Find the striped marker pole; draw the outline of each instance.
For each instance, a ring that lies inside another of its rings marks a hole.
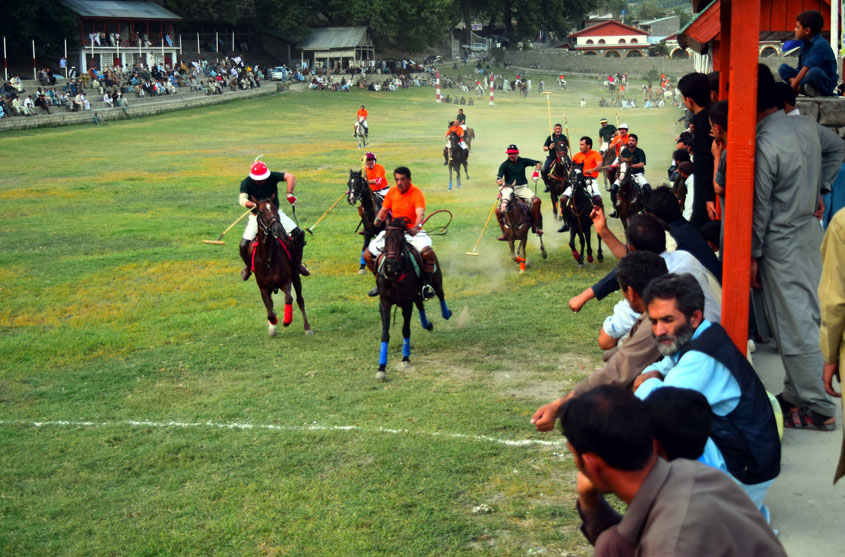
[[[35,42],[36,41],[32,40],[32,49],[33,71],[33,80],[36,80],[37,78],[36,61]]]
[[[493,77],[491,75],[490,86],[490,100],[489,102],[490,106],[494,106],[494,84],[495,82]]]
[[[435,82],[436,92],[436,103],[441,103],[441,99],[440,80],[439,71],[437,71],[436,74]]]

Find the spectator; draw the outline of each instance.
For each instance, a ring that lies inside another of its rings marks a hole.
[[[796,17],[795,36],[797,40],[802,41],[797,69],[785,64],[781,64],[778,69],[778,73],[782,80],[788,83],[794,91],[811,97],[822,96],[831,96],[838,80],[836,60],[830,45],[820,34],[824,23],[822,14],[816,10],[809,10],[799,13]]]
[[[103,102],[107,104],[110,108],[114,108],[114,102],[112,98],[108,92],[103,93]]]
[[[657,456],[654,445],[654,430],[644,404],[623,388],[604,386],[595,389],[567,403],[560,412],[561,426],[578,470],[578,496],[576,507],[582,520],[581,531],[595,548],[594,555],[665,555],[786,556],[776,536],[740,489],[723,474],[698,462],[684,459],[667,462]],[[622,517],[607,502],[601,493],[614,493],[629,506]]]
[[[776,91],[778,98],[777,107],[782,110],[789,116],[795,116],[800,115],[800,111],[795,107],[796,103],[797,95],[796,91],[787,84],[783,82],[776,82],[775,85]]]
[[[643,400],[656,389],[667,386],[695,389],[706,397],[711,407],[713,419],[705,459],[706,464],[725,470],[743,487],[757,507],[762,509],[763,501],[780,469],[781,448],[776,422],[768,396],[757,374],[720,325],[708,322],[703,316],[704,296],[695,278],[686,274],[669,274],[650,282],[644,296],[652,331],[663,359],[645,369],[634,382],[635,395]]]
[[[644,401],[654,432],[658,455],[670,462],[678,458],[697,460],[703,455],[708,438],[712,421],[711,408],[706,398],[699,391],[674,387],[663,387],[652,392]]]
[[[706,75],[701,73],[691,73],[686,75],[679,81],[678,88],[681,92],[685,107],[693,113],[691,123],[693,130],[692,152],[694,172],[694,181],[697,186],[694,192],[691,224],[697,229],[708,221],[716,218],[715,194],[713,190],[713,177],[714,165],[711,144],[710,128],[707,112],[710,102],[710,83]]]
[[[816,289],[821,273],[820,246],[823,234],[815,214],[819,205],[820,190],[828,189],[842,162],[845,146],[837,135],[807,118],[790,118],[778,109],[773,77],[764,64],[758,68],[757,129],[751,256],[751,286],[760,288],[765,316],[776,342],[786,374],[783,391],[778,398],[784,413],[784,427],[829,430],[835,429],[835,405],[823,388],[821,378],[824,362],[819,346],[820,309]]]
[[[678,170],[679,177],[673,189],[675,195],[682,209],[682,217],[688,222],[692,215],[692,208],[694,196],[694,184],[693,167],[692,163],[688,161],[679,163]]]
[[[820,339],[822,353],[825,361],[823,376],[825,390],[832,397],[842,398],[841,392],[834,391],[833,382],[834,377],[841,383],[840,363],[845,353],[845,293],[845,211],[840,210],[834,216],[830,223],[822,245],[823,268],[818,290],[819,297],[822,301]],[[834,477],[834,484],[845,474],[845,438],[844,436],[838,465]]]
[[[555,420],[562,405],[572,398],[583,394],[591,389],[601,385],[614,385],[628,388],[646,366],[655,362],[660,356],[652,336],[642,296],[651,281],[666,274],[668,270],[664,259],[653,253],[644,251],[635,251],[622,258],[619,263],[617,276],[623,296],[630,307],[639,316],[615,351],[604,353],[609,355],[603,368],[593,373],[575,385],[572,391],[555,401],[545,405],[537,410],[530,421],[538,431],[548,431],[553,429]]]
[[[649,215],[636,215],[632,218],[626,231],[627,246],[621,243],[607,227],[602,209],[596,208],[591,215],[597,231],[608,247],[620,259],[625,256],[627,250],[645,250],[660,254],[666,261],[670,272],[683,272],[693,274],[703,290],[707,299],[705,314],[707,318],[713,322],[720,322],[721,292],[717,278],[695,256],[707,257],[701,253],[701,247],[695,240],[695,236],[680,233],[676,239],[679,248],[672,252],[666,252],[665,231],[657,219]],[[602,299],[619,288],[615,275],[615,268],[601,280],[569,300],[569,308],[576,313],[592,298]],[[678,211],[677,203],[674,210]]]

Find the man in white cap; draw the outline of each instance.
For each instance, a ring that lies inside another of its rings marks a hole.
[[[257,210],[258,202],[265,199],[270,199],[277,208],[280,222],[286,232],[292,239],[294,246],[291,254],[293,267],[304,277],[311,274],[302,262],[303,250],[306,243],[304,232],[280,209],[278,185],[281,181],[287,184],[286,199],[292,206],[297,201],[294,192],[296,180],[294,174],[287,172],[270,172],[266,164],[256,159],[252,165],[248,176],[241,182],[239,198],[240,205],[246,208],[252,209],[239,248],[240,255],[246,265],[241,272],[241,277],[245,282],[251,275],[250,245],[258,233]]]

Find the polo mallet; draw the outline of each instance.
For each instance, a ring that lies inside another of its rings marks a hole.
[[[553,129],[551,116],[550,103],[550,98],[551,92],[544,92],[541,94],[546,95],[547,102],[548,118],[550,130],[550,138],[553,134]]]
[[[490,221],[495,210],[495,209],[499,202],[499,198],[497,197],[485,223],[485,224],[472,251],[465,252],[466,255],[477,256],[481,255],[477,252],[477,248]]]
[[[567,142],[569,153],[571,157],[572,149],[570,141],[570,134],[568,128],[568,120],[564,111],[563,115],[565,127]]]
[[[203,243],[208,244],[219,245],[223,245],[226,243],[222,239],[233,227],[251,212],[251,209],[249,209],[244,213],[227,228],[223,232],[216,240],[203,240]]]
[[[313,230],[328,214],[347,194],[345,191],[331,206],[312,226],[305,229],[308,232],[313,235]]]

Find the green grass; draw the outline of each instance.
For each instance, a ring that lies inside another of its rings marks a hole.
[[[4,133],[0,138],[0,329],[0,549],[15,555],[358,554],[446,555],[473,552],[519,556],[534,551],[589,553],[574,512],[574,466],[563,445],[510,446],[487,439],[563,441],[559,433],[539,434],[527,423],[532,413],[600,364],[596,330],[616,299],[590,303],[579,315],[568,312],[567,300],[613,267],[614,258],[579,269],[572,259],[544,201],[549,259],[541,260],[535,237],[528,248],[529,271],[520,276],[490,227],[475,258],[463,254],[473,247],[496,194],[494,176],[508,143],[518,143],[524,156],[539,158],[549,124],[545,100],[533,91],[527,100],[499,93],[493,108],[484,100],[464,109],[477,136],[470,162],[471,181],[449,193],[441,155],[445,124],[458,107],[433,103],[433,88],[389,93],[308,93],[272,97],[106,125]],[[254,157],[261,154],[272,169],[295,172],[302,225],[312,224],[344,190],[349,168],[359,168],[361,154],[350,136],[355,110],[363,102],[370,112],[372,148],[388,170],[406,164],[426,195],[428,210],[449,209],[455,216],[446,236],[434,237],[453,318],[445,322],[431,305],[432,334],[412,322],[412,368],[400,369],[401,331],[393,326],[387,384],[375,383],[380,331],[377,302],[365,296],[373,278],[358,275],[357,212],[343,202],[318,226],[305,251],[313,276],[305,280],[304,295],[315,336],[304,337],[297,309],[292,326],[270,339],[256,284],[240,282],[237,246],[241,225],[229,232],[225,246],[206,246],[238,216],[237,188]],[[620,112],[648,155],[650,182],[659,184],[670,154],[677,110]],[[576,108],[582,95],[594,108],[603,91],[593,83],[571,81],[567,93],[552,89],[552,119],[561,121],[566,110],[570,136],[595,135],[600,115],[614,120],[613,111]],[[255,428],[220,428],[209,424],[255,424]],[[95,424],[31,425],[62,420]],[[172,421],[199,424],[192,427],[156,425]],[[493,512],[472,512],[483,503]]]

